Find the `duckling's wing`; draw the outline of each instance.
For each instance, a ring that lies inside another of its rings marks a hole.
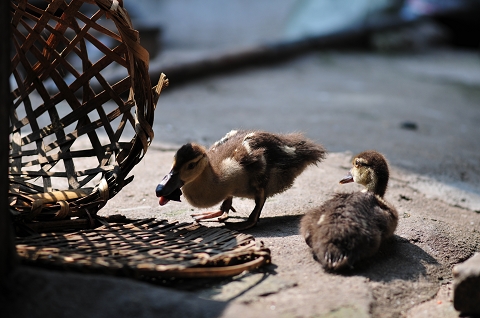
[[[265,149],[261,147],[257,147],[251,148],[248,141],[250,137],[256,134],[256,131],[246,130],[232,130],[221,139],[212,145],[208,152],[209,158],[214,169],[222,166],[226,158],[230,163],[230,159],[232,159],[246,170],[252,174],[256,174],[260,173],[264,170],[266,162],[265,159]]]
[[[325,158],[326,150],[320,145],[309,140],[299,133],[285,134],[274,134],[266,132],[251,132],[245,136],[243,144],[252,152],[258,149],[263,149],[267,165],[273,167],[284,169],[290,169],[296,167],[304,167],[309,164],[316,163]]]
[[[382,239],[387,239],[391,237],[395,231],[398,224],[398,213],[395,207],[377,195],[374,195],[377,201],[377,205],[375,208],[374,214],[376,219],[377,225],[382,234]]]
[[[316,208],[308,211],[302,218],[300,224],[300,234],[304,237],[305,241],[309,247],[312,247],[313,242],[315,234],[318,230],[317,231],[318,226],[317,223],[320,219],[321,216],[325,214],[325,209],[321,208]]]

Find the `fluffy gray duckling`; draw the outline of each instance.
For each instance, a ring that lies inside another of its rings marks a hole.
[[[207,150],[203,146],[193,143],[185,144],[176,152],[171,170],[156,188],[156,194],[159,199],[159,204],[164,206],[170,199],[179,201],[182,193],[190,204],[199,208],[209,208],[221,202],[220,211],[193,214],[197,221],[217,217],[222,221],[226,219],[230,210],[235,211],[232,205],[232,197],[241,197],[255,200],[255,206],[246,222],[225,223],[228,228],[239,230],[247,229],[254,226],[258,220],[265,202],[267,198],[284,191],[291,187],[296,177],[304,171],[307,166],[321,162],[325,157],[326,151],[322,146],[307,139],[300,133],[284,134],[277,134],[260,131],[243,130],[239,131],[233,130]]]
[[[374,255],[377,251],[382,241],[392,237],[398,222],[398,214],[395,208],[383,199],[389,179],[389,171],[387,162],[384,156],[378,152],[370,150],[360,153],[354,157],[352,162],[353,166],[347,176],[340,180],[341,184],[355,182],[365,186],[364,190],[352,193],[337,193],[320,207],[309,210],[301,220],[300,231],[316,258],[327,271],[335,271],[353,267],[356,262]]]

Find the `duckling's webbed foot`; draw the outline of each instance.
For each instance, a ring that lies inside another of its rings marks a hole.
[[[233,208],[232,203],[233,197],[227,197],[229,198],[225,199],[221,206],[219,211],[213,211],[191,214],[191,215],[196,222],[209,219],[217,218],[217,221],[222,222],[228,218],[228,214],[230,210],[234,212],[236,212],[237,211]]]
[[[260,189],[255,198],[255,202],[256,204],[247,221],[230,223],[225,223],[225,225],[228,229],[237,230],[245,230],[254,227],[257,223],[266,200],[265,193],[264,189]]]
[[[210,219],[215,219],[216,217],[219,222],[224,220],[228,218],[228,213],[220,210],[218,211],[212,211],[197,213],[191,214],[195,221],[200,222],[198,221],[208,220],[215,221]]]

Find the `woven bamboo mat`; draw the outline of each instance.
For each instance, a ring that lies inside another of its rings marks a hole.
[[[165,220],[145,219],[126,224],[110,223],[93,230],[85,230],[73,233],[44,233],[17,239],[17,251],[24,263],[87,272],[96,272],[140,278],[167,277],[220,277],[233,276],[247,270],[252,270],[270,262],[270,251],[256,243],[253,236],[222,228],[212,228],[193,223],[169,222]]]

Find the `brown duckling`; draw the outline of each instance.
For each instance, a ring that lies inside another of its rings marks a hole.
[[[352,267],[358,261],[369,257],[376,253],[382,241],[392,237],[398,222],[398,215],[396,209],[382,198],[386,192],[389,176],[389,171],[387,162],[383,155],[375,151],[365,151],[355,156],[352,162],[353,166],[348,175],[340,180],[341,184],[355,182],[365,186],[364,190],[352,193],[340,193],[336,194],[322,205],[307,212],[301,221],[300,230],[306,242],[311,248],[316,258],[326,270],[334,271]]]
[[[235,211],[232,205],[233,197],[255,199],[255,206],[247,221],[225,224],[230,228],[239,230],[251,228],[257,223],[266,199],[291,187],[295,179],[307,166],[320,162],[326,156],[326,151],[322,146],[307,139],[300,133],[284,134],[275,134],[262,131],[233,130],[206,150],[203,146],[193,143],[185,144],[176,152],[171,170],[156,188],[156,194],[159,198],[159,204],[164,205],[170,200],[179,200],[182,193],[190,204],[199,208],[207,208],[222,202],[219,211],[193,214],[197,221],[205,219],[218,217],[222,221],[226,219],[230,210]]]

